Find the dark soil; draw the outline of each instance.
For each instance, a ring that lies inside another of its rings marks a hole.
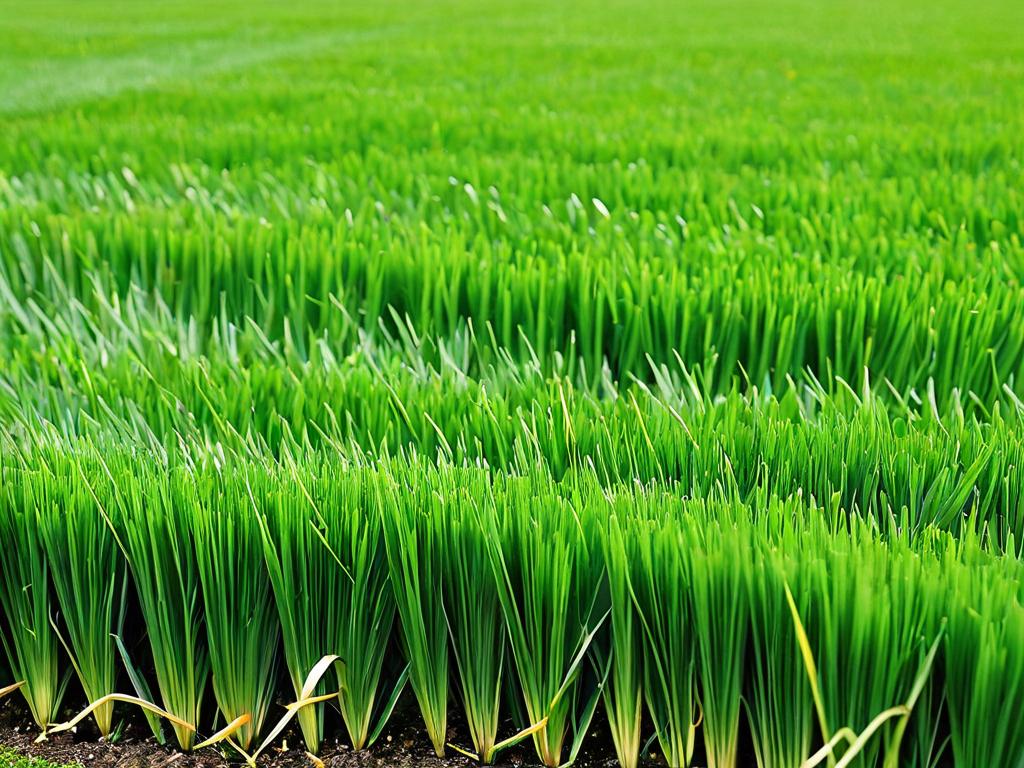
[[[118,713],[129,717],[117,743],[103,742],[93,728],[83,723],[76,732],[55,734],[37,743],[38,729],[26,715],[15,696],[0,705],[0,744],[24,754],[60,764],[78,763],[85,768],[234,768],[245,763],[234,753],[211,748],[192,754],[185,754],[156,742],[143,719],[133,717],[126,707]],[[390,724],[378,743],[368,750],[355,752],[333,740],[337,733],[331,733],[331,740],[323,746],[319,757],[327,768],[464,768],[479,764],[454,754],[440,760],[434,755],[411,701],[394,713]],[[259,757],[260,768],[314,768],[314,764],[306,754],[297,730],[292,729],[280,738],[277,745]],[[592,743],[576,764],[582,768],[611,768],[617,764],[610,744],[598,728],[593,728]],[[531,741],[527,741],[503,753],[497,766],[501,768],[531,768],[538,765]],[[469,743],[457,722],[448,734],[453,744]]]

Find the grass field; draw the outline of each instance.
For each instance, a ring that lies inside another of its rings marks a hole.
[[[1024,767],[1024,109],[1024,6],[1007,0],[809,0],[384,1],[370,4],[39,1],[27,7],[0,0],[0,689],[47,734],[64,730],[67,711],[88,713],[82,734],[116,738],[141,704],[160,742],[259,763],[295,724],[310,755],[337,741],[372,750],[402,695],[416,699],[424,745],[490,763],[511,747],[532,741],[537,763],[555,768],[601,748],[630,768],[650,758],[673,768]]]

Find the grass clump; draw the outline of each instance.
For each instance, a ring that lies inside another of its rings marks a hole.
[[[172,724],[178,744],[187,753],[196,742],[195,736],[210,670],[210,658],[204,630],[205,608],[196,556],[192,520],[189,509],[194,507],[196,489],[193,475],[183,467],[163,477],[156,468],[140,468],[140,458],[128,455],[107,467],[111,496],[111,518],[131,570],[139,607],[146,628],[158,690],[163,709],[192,728],[176,722]]]
[[[75,464],[59,457],[45,471],[32,477],[31,487],[35,489],[40,535],[45,547],[51,576],[65,630],[61,632],[66,651],[88,701],[95,701],[117,691],[117,653],[113,637],[123,633],[127,580],[125,559],[91,489],[78,479],[68,482],[79,471]],[[113,702],[100,706],[93,715],[101,737],[110,738],[113,732]]]
[[[591,511],[580,498],[562,497],[534,480],[513,479],[499,486],[486,512],[489,540],[489,553],[508,632],[510,648],[527,717],[527,728],[538,728],[532,737],[540,761],[551,768],[575,761],[598,703],[599,689],[594,687],[586,657],[595,635],[608,616],[602,584],[604,569]]]
[[[196,558],[203,596],[213,691],[221,715],[227,724],[247,715],[249,719],[235,738],[243,750],[250,751],[261,732],[274,698],[280,629],[270,581],[266,568],[258,520],[245,479],[237,474],[205,474],[189,509],[195,538]]]
[[[0,579],[0,602],[6,622],[4,632],[0,636],[10,669],[15,677],[11,684],[19,687],[35,723],[44,731],[56,717],[68,677],[61,674],[57,636],[50,624],[52,607],[50,597],[49,571],[45,548],[40,536],[35,504],[28,483],[13,479],[20,471],[4,465],[4,482],[0,497],[0,545],[7,554]]]
[[[373,719],[377,709],[388,700],[381,695],[381,677],[393,627],[395,609],[381,519],[374,511],[372,489],[360,473],[348,473],[345,467],[326,468],[326,474],[311,473],[308,468],[293,465],[284,484],[269,473],[262,473],[260,485],[253,481],[251,493],[259,509],[263,547],[280,619],[287,667],[298,697],[308,673],[324,655],[337,655],[340,660],[335,664],[337,701],[352,748],[361,749],[372,743],[379,734],[381,721]],[[320,748],[323,724],[323,705],[299,710],[298,718],[308,750],[315,754]]]

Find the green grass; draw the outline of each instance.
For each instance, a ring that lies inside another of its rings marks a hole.
[[[4,768],[81,768],[77,763],[73,764],[60,765],[44,760],[28,757],[4,747],[0,747],[0,766],[4,766]]]
[[[500,686],[481,660],[466,655],[467,642],[494,643],[488,624],[461,626],[457,600],[467,560],[416,556],[408,517],[419,499],[437,499],[422,520],[437,542],[479,539],[474,587],[480,596],[492,592],[508,637],[511,688],[524,698],[523,727],[545,765],[562,765],[581,747],[613,664],[617,675],[604,697],[607,707],[639,684],[654,733],[673,766],[689,764],[699,741],[721,766],[736,763],[740,727],[759,735],[759,755],[809,754],[810,697],[792,695],[807,682],[794,627],[789,624],[781,587],[792,589],[815,664],[813,679],[821,701],[816,717],[823,737],[847,728],[858,734],[879,714],[908,700],[930,646],[939,641],[942,623],[949,623],[938,660],[948,675],[989,676],[987,684],[945,689],[953,755],[989,750],[993,761],[1018,755],[1014,706],[1024,678],[1016,637],[1023,571],[1017,554],[997,552],[976,533],[885,531],[876,520],[762,491],[747,504],[721,489],[694,501],[677,484],[607,485],[585,468],[556,483],[539,468],[521,476],[419,461],[361,467],[317,459],[287,466],[233,457],[225,466],[174,464],[138,478],[125,449],[78,443],[64,446],[86,458],[26,452],[5,477],[13,490],[36,478],[43,455],[51,472],[75,478],[102,498],[138,483],[166,510],[190,510],[197,490],[244,481],[254,506],[271,501],[262,524],[239,544],[266,548],[266,558],[211,556],[270,575],[292,678],[304,677],[323,651],[342,650],[335,695],[355,747],[373,743],[392,707],[385,662],[407,656],[429,730],[445,717],[448,697],[425,684],[466,686],[469,671]],[[191,652],[187,632],[171,614],[180,586],[138,586],[143,620],[151,635],[163,705],[207,736],[214,730],[181,703],[196,668],[178,662],[208,647],[199,635]],[[940,713],[912,710],[906,725],[888,724],[860,750],[857,765],[898,759],[905,742],[925,741]],[[192,601],[192,619],[244,621],[253,611],[205,590],[202,602]],[[234,705],[225,698],[226,677],[214,684],[223,723],[236,718],[239,705],[254,717],[265,694],[235,685]],[[245,662],[265,670],[267,655],[240,645],[215,671]],[[49,690],[45,664],[38,677],[26,673],[26,696]],[[460,664],[439,678],[435,659],[453,651]],[[1003,736],[992,742],[972,726],[980,715]],[[626,755],[641,740],[626,726],[618,747]],[[142,588],[169,596],[155,615]],[[465,695],[461,702],[474,717],[488,702]],[[440,610],[443,634],[412,635],[435,620]],[[151,536],[165,535],[158,509],[152,509]],[[430,598],[410,587],[431,572]],[[265,614],[262,635],[273,637],[275,621]],[[449,503],[464,504],[466,519],[445,510]],[[310,739],[320,739],[323,725],[313,716]],[[621,677],[622,665],[637,665],[641,674]],[[925,681],[947,680],[928,664]],[[108,458],[104,467],[88,458],[99,450]],[[446,607],[424,613],[438,594]],[[496,737],[484,730],[480,755]],[[154,539],[153,552],[175,551]],[[501,660],[501,642],[489,647]],[[211,633],[210,647],[225,642]]]
[[[625,768],[653,749],[672,765],[863,768],[1018,765],[1024,760],[1024,403],[1024,115],[1017,106],[1024,12],[1009,0],[880,2],[789,0],[576,0],[570,3],[385,0],[371,5],[179,2],[161,8],[48,0],[25,9],[0,0],[0,548],[0,683],[42,730],[109,693],[135,694],[170,714],[178,746],[187,751],[216,735],[225,751],[254,755],[279,741],[281,719],[295,717],[311,754],[339,740],[364,749],[381,737],[400,695],[416,699],[426,743],[437,753],[467,752],[486,764],[527,739],[545,766],[565,765],[604,731]],[[108,700],[83,731],[117,735],[126,705]]]
[[[590,385],[597,382],[606,359],[613,376],[647,375],[646,354],[668,363],[676,350],[690,367],[717,361],[711,383],[716,390],[745,375],[756,384],[813,367],[830,386],[833,374],[858,381],[865,365],[904,395],[934,378],[940,402],[955,385],[988,401],[1007,383],[1018,391],[1024,357],[1024,331],[1014,310],[1021,300],[1019,120],[1009,88],[1019,11],[996,1],[970,13],[962,4],[884,9],[752,1],[735,9],[702,3],[684,14],[653,0],[604,9],[441,5],[432,19],[397,2],[367,13],[311,7],[300,12],[270,7],[256,20],[229,9],[217,20],[153,19],[134,32],[131,10],[88,21],[81,41],[52,39],[15,58],[9,77],[40,76],[38,57],[77,67],[74,87],[89,87],[83,64],[109,72],[109,91],[88,119],[73,104],[42,109],[11,100],[0,231],[12,296],[48,308],[68,290],[92,310],[135,284],[152,304],[156,293],[179,320],[190,316],[201,348],[217,326],[255,324],[268,339],[307,357],[320,337],[345,348],[356,326],[376,335],[376,319],[409,316],[417,332],[447,338],[467,323],[523,357],[531,347],[548,369],[558,356]],[[144,86],[126,86],[108,58],[140,56],[161,60]],[[253,59],[208,74],[197,91],[191,61],[216,70],[238,45]],[[353,44],[302,45],[305,36],[354,35]],[[45,31],[43,11],[20,24]],[[976,81],[994,89],[980,101]],[[30,89],[56,99],[55,87]],[[189,50],[216,44],[216,55]]]

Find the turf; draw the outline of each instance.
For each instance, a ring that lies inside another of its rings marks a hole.
[[[886,2],[579,0],[566,4],[391,0],[370,4],[40,2],[25,8],[0,0],[0,544],[13,556],[0,581],[1,690],[10,682],[40,727],[115,690],[155,703],[175,726],[153,731],[187,750],[230,722],[234,744],[252,755],[272,732],[287,698],[310,752],[339,737],[360,749],[376,741],[406,683],[423,716],[424,744],[446,751],[450,707],[469,724],[458,745],[487,761],[528,738],[549,767],[572,761],[594,728],[606,729],[619,762],[632,768],[650,738],[672,764],[788,766],[812,758],[855,766],[1012,765],[1024,759],[1018,716],[1024,711],[1024,245],[1024,116],[1018,95],[1024,49],[1024,9],[1007,0]],[[108,701],[93,718],[104,735],[120,720]]]
[[[1015,12],[1011,6],[947,7],[935,12],[836,5],[827,12],[798,4],[701,5],[687,12],[627,3],[606,9],[484,6],[417,9],[388,4],[370,12],[237,8],[190,31],[187,12],[134,29],[130,10],[98,20],[93,6],[67,12],[87,15],[77,46],[56,40],[16,59],[6,72],[42,98],[62,98],[44,76],[56,60],[77,71],[57,81],[89,89],[91,67],[109,74],[104,97],[92,93],[88,113],[71,104],[48,109],[7,99],[3,234],[20,269],[8,276],[16,299],[59,291],[43,267],[44,254],[62,263],[58,276],[95,309],[86,273],[98,272],[105,293],[135,283],[208,332],[219,319],[255,321],[273,342],[291,342],[308,355],[312,334],[339,334],[347,310],[369,328],[392,307],[422,334],[449,337],[470,320],[481,333],[489,321],[499,344],[524,354],[527,343],[544,361],[571,349],[594,382],[606,360],[616,378],[646,372],[645,353],[664,363],[676,349],[690,366],[717,358],[716,387],[744,374],[757,383],[810,368],[856,380],[865,365],[904,392],[934,377],[940,399],[955,386],[989,399],[1020,379],[1024,342],[1019,320],[1019,119],[1012,96]],[[135,56],[163,61],[143,84],[121,76],[106,58]],[[302,36],[333,31],[364,37],[350,44],[304,44]],[[236,47],[258,60],[229,64]],[[290,40],[302,53],[270,53]],[[189,52],[200,44],[215,47],[217,55]]]

